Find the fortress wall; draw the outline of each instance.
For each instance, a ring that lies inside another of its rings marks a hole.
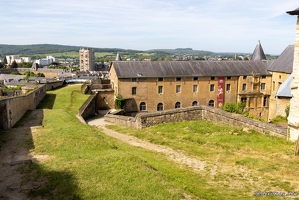
[[[281,127],[273,124],[262,122],[256,120],[250,119],[241,115],[226,112],[218,108],[201,105],[199,106],[169,110],[150,113],[140,113],[135,116],[137,117],[131,117],[116,115],[109,114],[105,115],[105,120],[114,123],[124,126],[126,126],[137,129],[140,129],[163,123],[172,122],[176,122],[186,120],[196,120],[203,119],[217,123],[221,123],[242,128],[248,128],[257,131],[261,133],[265,133],[276,136],[287,137],[287,128]]]
[[[15,125],[28,110],[32,110],[36,108],[37,106],[42,100],[46,94],[46,85],[39,85],[37,89],[33,91],[26,95],[0,100],[0,128],[3,129],[9,129],[13,127],[13,125]]]

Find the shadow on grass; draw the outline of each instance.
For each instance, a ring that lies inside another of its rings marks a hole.
[[[46,94],[46,95],[39,105],[38,104],[37,109],[51,109],[53,108],[56,97],[56,94]]]
[[[38,163],[32,163],[30,166],[30,171],[36,173],[32,176],[28,176],[29,181],[34,181],[35,183],[39,183],[40,186],[31,190],[28,195],[32,198],[42,197],[42,199],[79,199],[77,200],[83,199],[77,194],[78,190],[79,192],[76,178],[69,172],[63,171],[58,171],[46,169],[42,164]]]

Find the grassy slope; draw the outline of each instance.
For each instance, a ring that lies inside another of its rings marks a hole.
[[[42,163],[33,164],[31,169],[37,176],[31,177],[40,180],[47,180],[45,187],[37,189],[32,195],[40,195],[51,198],[60,199],[181,199],[184,193],[197,198],[216,199],[225,199],[232,192],[228,192],[223,188],[214,189],[214,187],[206,182],[201,176],[166,160],[164,156],[138,148],[132,147],[107,137],[96,128],[81,124],[75,117],[80,106],[87,97],[79,93],[79,86],[73,86],[49,92],[46,98],[41,104],[39,108],[44,108],[44,116],[43,123],[44,127],[40,131],[34,142],[35,149],[34,150],[35,154],[42,154],[49,155],[51,159],[46,162]]]

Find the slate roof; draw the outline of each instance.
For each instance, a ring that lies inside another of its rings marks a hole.
[[[282,72],[291,74],[293,70],[294,51],[294,45],[289,45],[281,54],[270,66],[269,64],[268,70],[271,71],[278,72]]]
[[[213,76],[217,77],[226,76],[239,76],[246,75],[250,76],[254,72],[261,75],[271,75],[267,70],[267,62],[257,61],[128,61],[116,62],[116,61],[111,64],[114,66],[118,78],[132,78],[145,77],[149,78],[168,77],[209,77]]]
[[[290,75],[285,82],[282,83],[279,88],[276,95],[278,97],[287,97],[291,98],[292,97],[291,90],[291,83],[293,79],[293,77],[294,76]]]
[[[288,14],[293,15],[299,15],[299,8],[296,9],[292,11],[287,11]]]
[[[257,61],[266,60],[266,56],[265,55],[262,47],[260,41],[258,41],[258,43],[251,57],[251,60]]]
[[[10,79],[15,80],[19,80],[24,79],[25,75],[18,75],[4,74],[0,74],[0,80],[12,80]]]

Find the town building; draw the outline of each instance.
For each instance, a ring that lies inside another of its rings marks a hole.
[[[80,71],[95,71],[95,57],[93,49],[84,49],[84,48],[79,50],[79,59]]]
[[[30,62],[31,62],[31,58],[29,57],[21,57],[18,55],[10,55],[6,56],[8,66],[9,65],[10,65],[15,61],[17,62],[15,63]]]
[[[45,58],[36,60],[35,63],[37,63],[39,65],[43,66],[47,66],[55,62],[58,62],[58,59],[52,56],[48,56]]]

